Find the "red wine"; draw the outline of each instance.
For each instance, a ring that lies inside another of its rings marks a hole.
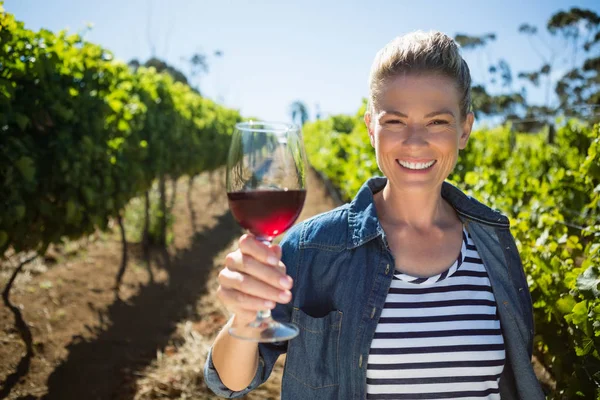
[[[299,215],[303,207],[306,195],[306,190],[258,190],[250,191],[232,192],[228,193],[229,204],[232,214],[241,226],[247,229],[256,236],[266,239],[271,239],[282,233],[292,226]]]

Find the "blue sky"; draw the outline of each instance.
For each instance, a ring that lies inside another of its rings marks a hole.
[[[194,81],[205,95],[241,111],[243,115],[282,121],[290,120],[289,106],[295,99],[307,103],[312,119],[318,103],[322,114],[355,113],[368,91],[367,80],[371,62],[376,52],[395,36],[418,29],[437,29],[453,37],[457,32],[478,35],[494,31],[498,38],[484,53],[463,53],[477,82],[485,76],[489,60],[506,59],[515,73],[540,67],[541,61],[526,38],[518,33],[518,26],[524,21],[537,26],[543,31],[548,18],[557,11],[576,6],[600,12],[600,1],[526,1],[522,0],[480,1],[455,0],[451,2],[426,0],[396,1],[257,0],[253,1],[215,0],[211,1],[191,0],[100,0],[6,0],[4,6],[30,29],[36,30],[42,27],[55,31],[66,28],[73,32],[83,30],[87,23],[93,23],[93,29],[85,34],[87,40],[100,44],[114,53],[116,58],[126,61],[135,58],[145,61],[151,54],[151,43],[157,56],[187,72],[188,68],[181,58],[201,51],[209,55],[210,72]],[[542,91],[529,91],[534,99],[543,100]],[[213,56],[215,49],[224,52],[222,57]]]

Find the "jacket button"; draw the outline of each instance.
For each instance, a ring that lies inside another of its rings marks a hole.
[[[376,311],[376,307],[375,306],[372,310],[371,315],[371,319],[373,319],[375,315]]]
[[[385,274],[387,275],[389,272],[390,268],[390,264],[388,263],[386,266]]]
[[[363,358],[362,353],[359,357],[359,368],[362,368],[362,362]]]

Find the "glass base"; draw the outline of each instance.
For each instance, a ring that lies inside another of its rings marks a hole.
[[[246,326],[233,328],[229,328],[228,332],[232,336],[244,340],[262,343],[268,343],[279,342],[289,340],[295,337],[299,334],[299,330],[294,324],[288,323],[280,323],[269,317],[264,319],[258,319]]]

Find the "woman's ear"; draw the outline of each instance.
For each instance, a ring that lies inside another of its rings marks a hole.
[[[364,121],[366,125],[368,131],[370,142],[373,148],[375,146],[374,136],[373,132],[371,114],[368,110],[364,115]]]
[[[467,143],[471,133],[474,121],[474,112],[468,112],[465,119],[461,126],[462,130],[461,135],[459,139],[459,149],[462,149],[466,148]]]

